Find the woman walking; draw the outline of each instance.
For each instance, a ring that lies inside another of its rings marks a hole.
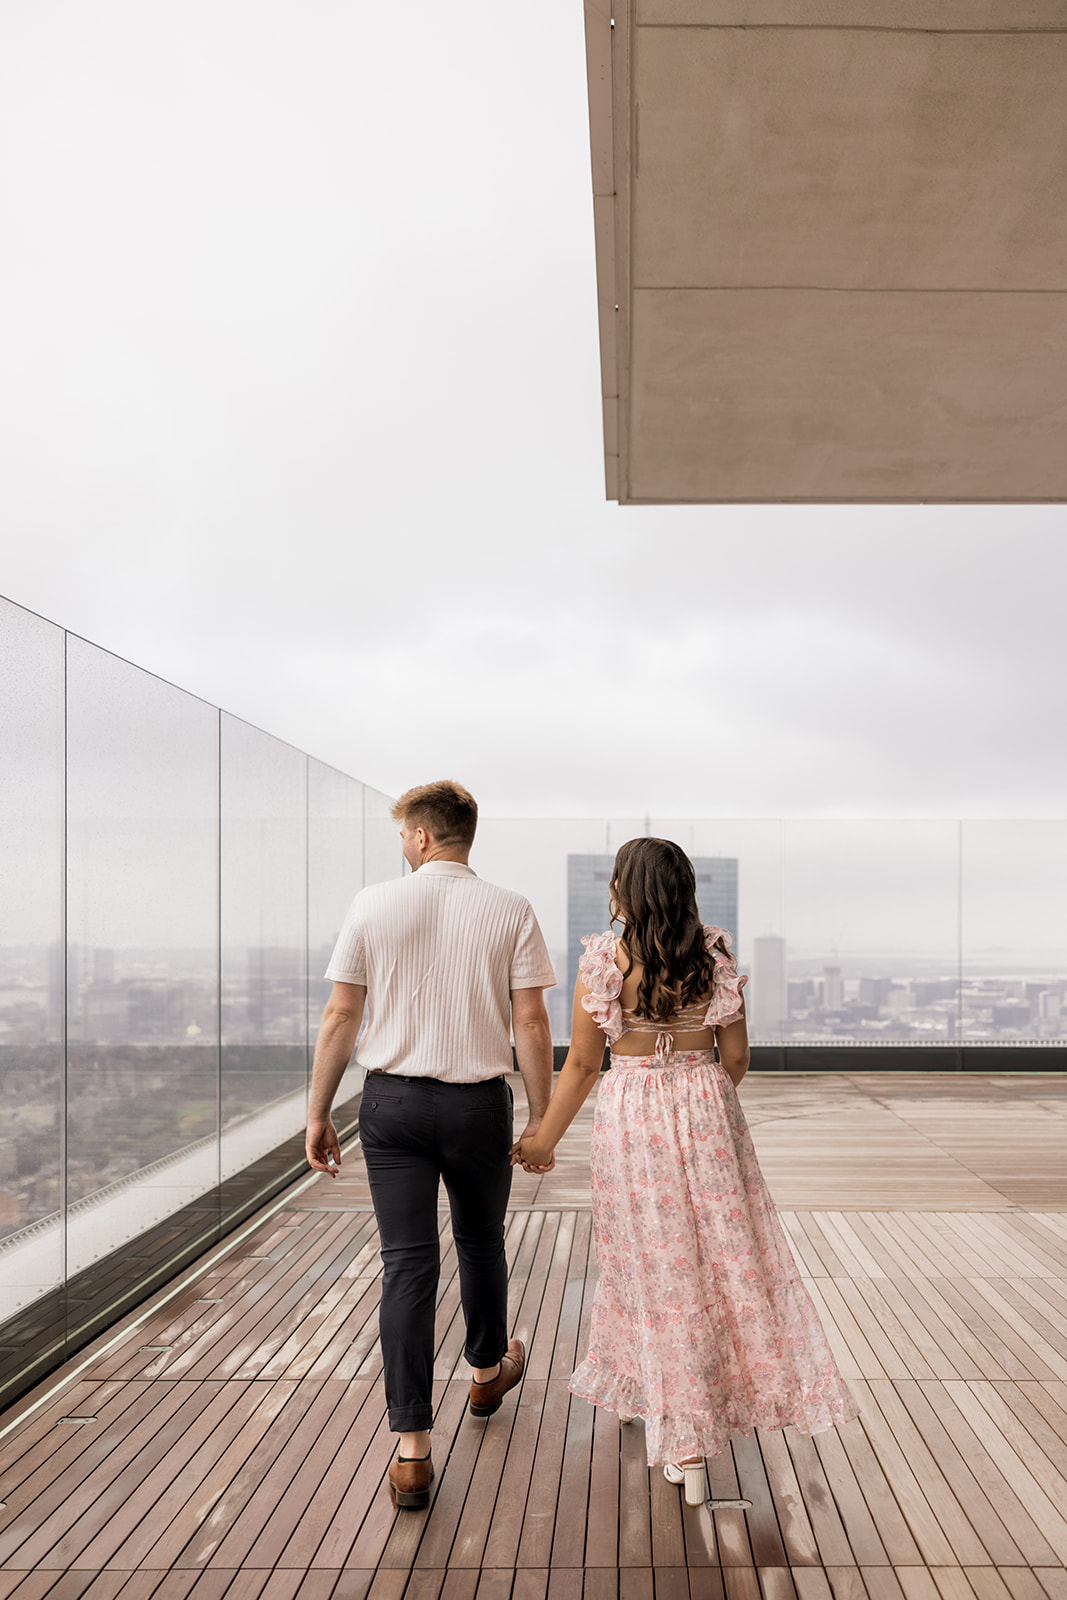
[[[736,1092],[750,1060],[742,990],[728,932],[700,924],[692,863],[670,840],[631,839],[617,852],[612,881],[612,921],[622,920],[622,932],[587,936],[576,988],[571,1048],[537,1134],[520,1142],[515,1156],[529,1170],[542,1169],[599,1077],[591,1157],[594,1236],[599,1268],[588,1354],[571,1379],[572,1392],[629,1420],[644,1420],[648,1465],[662,1464],[669,1481],[684,1484],[688,1503],[703,1503],[706,1493],[705,1458],[722,1452],[732,1434],[793,1426],[803,1433],[819,1432],[857,1415],[768,1194]],[[605,1035],[611,1046],[611,1069],[600,1078]]]

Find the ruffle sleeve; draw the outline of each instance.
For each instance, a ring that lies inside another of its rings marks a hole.
[[[624,1031],[621,1005],[618,997],[623,986],[623,977],[616,963],[615,937],[609,929],[606,933],[584,936],[581,941],[586,950],[578,964],[581,981],[589,992],[582,997],[581,1004],[603,1031],[610,1043],[614,1043]]]
[[[722,928],[706,925],[704,931],[706,946],[715,963],[712,997],[703,1024],[708,1027],[724,1027],[739,1018],[743,1003],[736,959],[732,952],[733,940],[731,934]]]

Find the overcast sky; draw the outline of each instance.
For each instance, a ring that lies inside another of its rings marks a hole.
[[[0,12],[0,252],[4,556],[0,592],[389,792],[447,773],[470,784],[488,814],[1060,816],[1067,777],[1064,508],[620,508],[604,501],[582,10],[579,0],[544,0],[534,9],[489,4],[376,6],[335,0],[7,0]]]

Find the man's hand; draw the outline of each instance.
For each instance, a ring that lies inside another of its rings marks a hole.
[[[525,1171],[539,1174],[551,1171],[555,1165],[555,1155],[553,1150],[537,1150],[534,1146],[535,1137],[540,1125],[540,1119],[529,1122],[512,1148],[511,1157],[512,1165],[522,1165]],[[531,1159],[531,1149],[537,1160]]]
[[[367,991],[365,986],[334,982],[329,999],[324,1010],[316,1043],[309,1100],[305,1153],[312,1168],[336,1176],[341,1160],[338,1139],[330,1114],[334,1098],[352,1055],[358,1035]]]
[[[331,1118],[309,1120],[306,1135],[306,1156],[311,1167],[318,1171],[328,1172],[332,1177],[336,1177],[341,1164],[341,1156],[337,1134]]]

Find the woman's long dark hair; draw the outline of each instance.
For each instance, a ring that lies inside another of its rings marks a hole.
[[[630,965],[637,960],[643,968],[634,1011],[649,1020],[666,1021],[682,1006],[694,1003],[711,992],[715,962],[706,947],[696,897],[696,879],[693,865],[683,850],[672,841],[646,837],[629,840],[620,847],[614,865],[611,889],[625,921],[623,940]]]

